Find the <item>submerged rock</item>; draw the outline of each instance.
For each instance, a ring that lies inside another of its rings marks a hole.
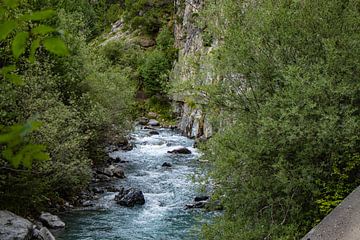
[[[168,153],[175,154],[190,154],[192,153],[189,149],[185,148],[178,148],[180,149],[175,149],[171,151],[168,151]]]
[[[57,216],[46,212],[43,212],[40,216],[40,221],[47,227],[51,229],[56,229],[63,228],[65,227],[65,223]]]
[[[165,161],[162,165],[162,167],[172,167],[172,165],[170,163],[166,162]]]
[[[196,196],[194,200],[196,202],[209,200],[209,196]]]
[[[153,130],[148,133],[151,135],[159,135],[159,132],[154,130]]]
[[[29,221],[8,211],[0,211],[0,239],[3,240],[26,240],[31,238],[33,234],[33,224]]]
[[[136,204],[141,205],[145,204],[145,199],[143,194],[142,191],[139,190],[135,188],[130,188],[125,190],[123,187],[120,192],[115,196],[115,201],[122,206],[131,207],[135,206]]]

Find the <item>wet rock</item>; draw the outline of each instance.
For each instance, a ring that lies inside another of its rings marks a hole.
[[[109,176],[102,174],[97,174],[97,177],[99,180],[104,182],[111,181],[111,178]]]
[[[84,207],[91,207],[95,205],[92,201],[88,200],[84,201],[80,204]]]
[[[185,148],[178,148],[180,149],[175,149],[171,151],[168,151],[168,153],[175,154],[190,154],[192,153],[189,149]]]
[[[106,190],[109,192],[120,192],[121,190],[121,189],[115,186],[110,186],[106,187]]]
[[[130,151],[134,149],[135,145],[132,143],[128,143],[127,145],[121,146],[121,150],[126,151]]]
[[[155,128],[148,126],[144,126],[143,129],[150,130],[155,130]]]
[[[202,208],[207,207],[205,206],[209,203],[206,201],[200,201],[196,202],[190,204],[186,204],[185,207],[187,209],[198,208]]]
[[[172,167],[172,165],[170,163],[166,162],[162,164],[162,167]]]
[[[194,200],[195,202],[204,201],[205,201],[209,200],[209,196],[196,196]]]
[[[100,194],[104,193],[106,191],[104,189],[97,187],[93,187],[92,190],[93,193]]]
[[[126,191],[123,187],[120,192],[115,196],[115,201],[122,206],[131,207],[135,206],[136,204],[141,205],[145,204],[145,199],[143,194],[140,190],[133,188],[126,189]]]
[[[116,166],[113,170],[113,175],[118,178],[122,178],[121,179],[125,178],[125,173],[123,169],[119,166]]]
[[[148,125],[153,126],[159,126],[160,124],[157,120],[153,119],[150,119],[148,123]]]
[[[55,240],[55,238],[52,234],[46,227],[43,227],[39,230],[34,231],[34,234],[33,239],[38,240]]]
[[[115,157],[117,158],[113,159],[113,162],[116,163],[121,163],[123,160],[119,157]]]
[[[149,119],[148,119],[144,117],[143,117],[139,119],[138,122],[140,125],[147,125],[149,123]]]
[[[152,135],[159,135],[159,132],[154,130],[152,131],[150,131],[149,134]]]
[[[65,227],[65,223],[57,216],[46,212],[43,212],[40,216],[40,221],[47,227],[51,229],[56,229],[63,228]]]
[[[33,224],[29,221],[8,211],[0,211],[0,239],[3,240],[25,240],[30,239],[33,234]]]

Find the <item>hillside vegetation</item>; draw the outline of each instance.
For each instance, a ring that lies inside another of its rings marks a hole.
[[[208,97],[213,112],[214,126],[223,126],[205,147],[206,159],[211,160],[211,177],[216,184],[216,195],[224,202],[225,214],[204,229],[204,236],[208,239],[299,239],[317,223],[359,184],[360,164],[360,37],[359,33],[360,19],[360,1],[306,1],[253,1],[227,0],[223,1],[206,1],[202,19],[204,30],[223,43],[213,55],[214,70],[221,80],[216,84],[207,87]]]

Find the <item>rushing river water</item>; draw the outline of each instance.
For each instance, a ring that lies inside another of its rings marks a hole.
[[[191,203],[196,195],[196,186],[190,179],[198,167],[199,152],[192,147],[194,142],[168,129],[158,129],[159,135],[150,135],[148,130],[136,129],[131,136],[136,147],[132,151],[126,152],[114,152],[110,155],[130,162],[123,164],[127,178],[110,183],[116,186],[135,187],[142,190],[146,201],[145,205],[132,208],[122,207],[114,202],[115,193],[106,193],[100,197],[95,208],[67,213],[61,217],[67,224],[65,229],[56,234],[57,239],[64,240],[120,240],[155,239],[159,240],[180,239],[198,239],[198,232],[203,223],[209,221],[211,214],[198,211],[184,209],[185,204]],[[192,155],[174,155],[166,152],[180,147],[186,147],[192,151]],[[172,163],[172,168],[165,168],[161,166],[165,162]]]

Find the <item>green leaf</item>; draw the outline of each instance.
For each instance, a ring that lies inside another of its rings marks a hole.
[[[55,30],[55,29],[49,26],[45,25],[40,25],[32,29],[32,33],[35,34],[44,35],[48,33],[56,31]]]
[[[44,40],[44,47],[50,52],[55,54],[59,56],[65,56],[69,53],[67,48],[64,42],[64,41],[59,38],[48,38]]]
[[[47,10],[37,11],[30,14],[23,15],[21,19],[25,20],[36,21],[45,20],[50,18],[54,16],[56,12],[54,10],[50,9]]]
[[[29,59],[30,63],[34,63],[35,61],[35,57],[36,51],[40,46],[40,39],[37,39],[33,41],[30,48],[30,54]]]
[[[16,66],[14,65],[9,65],[7,66],[6,66],[0,69],[0,74],[5,76],[7,74],[16,70]]]
[[[19,34],[18,32],[14,39],[12,45],[12,51],[15,58],[16,59],[18,59],[24,52],[25,54],[26,47],[26,43],[29,36],[29,33],[27,32],[20,32]]]
[[[0,24],[0,41],[6,39],[9,34],[14,30],[16,26],[16,22],[14,21],[5,21],[5,22]]]
[[[23,85],[24,83],[23,79],[18,75],[16,74],[10,74],[6,75],[6,78],[11,82],[16,85]]]
[[[16,8],[19,4],[19,0],[3,0],[4,3],[7,7],[12,8]]]

